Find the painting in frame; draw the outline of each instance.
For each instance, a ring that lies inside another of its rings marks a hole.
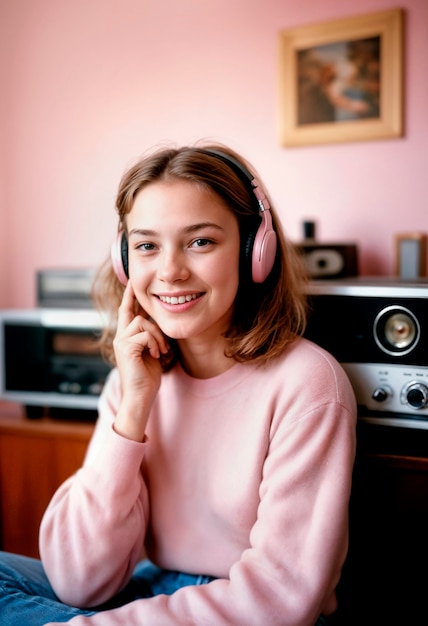
[[[404,14],[402,9],[397,8],[385,11],[285,30],[279,32],[279,105],[278,110],[280,142],[284,147],[391,138],[403,136],[403,28]]]

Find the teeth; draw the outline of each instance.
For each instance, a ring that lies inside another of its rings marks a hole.
[[[159,296],[159,297],[161,301],[166,303],[175,305],[178,304],[182,304],[186,302],[188,302],[197,298],[199,294],[193,294],[191,295],[185,295],[187,296],[182,295],[177,297],[161,296]]]

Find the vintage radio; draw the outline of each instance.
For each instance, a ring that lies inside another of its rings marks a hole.
[[[28,416],[36,417],[47,411],[58,416],[74,413],[76,417],[95,417],[98,398],[110,367],[102,358],[98,345],[98,339],[102,326],[101,316],[94,310],[80,309],[46,309],[40,308],[29,310],[0,310],[0,398],[21,403],[26,407]]]
[[[307,220],[303,222],[303,239],[300,243],[296,243],[296,249],[302,256],[308,274],[313,280],[322,279],[333,279],[358,276],[358,251],[356,243],[350,242],[345,243],[331,242],[319,242],[316,238],[316,222]]]
[[[383,278],[349,278],[339,280],[313,281],[309,287],[311,310],[306,336],[331,352],[343,366],[349,377],[356,395],[361,420],[377,424],[428,430],[428,279],[418,279],[411,281]]]

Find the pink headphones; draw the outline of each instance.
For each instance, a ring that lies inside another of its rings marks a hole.
[[[253,283],[263,283],[270,274],[275,260],[277,247],[277,238],[272,226],[272,221],[269,202],[255,177],[240,163],[235,159],[219,151],[209,150],[201,150],[206,153],[215,156],[231,167],[242,180],[251,186],[251,190],[255,197],[257,205],[257,213],[261,218],[261,222],[257,229],[251,231],[243,245],[244,263],[251,263],[251,274]],[[120,282],[126,286],[128,279],[128,243],[125,233],[120,231],[111,248],[111,259],[113,268]]]

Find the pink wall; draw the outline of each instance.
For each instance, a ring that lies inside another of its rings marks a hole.
[[[227,143],[249,158],[261,174],[273,198],[289,236],[297,240],[301,235],[301,221],[308,217],[317,220],[319,241],[356,241],[359,245],[361,274],[393,274],[395,232],[428,231],[427,205],[428,89],[428,1],[404,0],[398,5],[406,9],[405,108],[405,137],[397,139],[286,149],[279,145],[276,129],[277,69],[277,31],[305,24],[396,7],[385,0],[318,0],[162,0],[13,0],[0,0],[0,39],[3,77],[0,116],[0,264],[0,307],[30,307],[35,305],[35,272],[38,268],[96,266],[104,259],[116,228],[114,196],[123,169],[145,150],[160,142],[188,143],[204,136]]]

